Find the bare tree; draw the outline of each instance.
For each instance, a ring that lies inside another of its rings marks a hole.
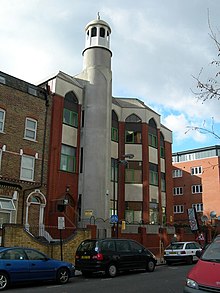
[[[209,35],[211,39],[214,43],[217,49],[217,60],[213,60],[211,63],[211,66],[215,66],[216,68],[216,72],[214,76],[209,78],[206,82],[202,81],[201,76],[202,78],[203,67],[201,70],[198,76],[198,77],[193,76],[197,83],[197,90],[195,93],[193,90],[193,92],[197,98],[203,101],[203,102],[209,99],[215,99],[213,98],[220,100],[220,81],[219,83],[220,73],[219,69],[220,63],[220,43],[218,39],[218,37],[220,34],[220,32],[218,28],[216,28],[216,34],[214,31],[211,25],[209,13],[209,9],[208,11],[208,24],[210,32]]]

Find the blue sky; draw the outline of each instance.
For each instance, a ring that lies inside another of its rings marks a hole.
[[[209,35],[208,14],[209,9],[211,25],[219,38],[220,22],[220,0],[136,0],[82,0],[0,0],[0,33],[1,37],[0,48],[0,70],[29,82],[36,84],[43,79],[60,70],[74,76],[82,71],[82,53],[85,42],[85,34],[84,29],[87,23],[96,18],[98,11],[103,20],[108,22],[112,30],[111,40],[113,84],[113,95],[117,97],[135,97],[142,100],[161,115],[162,123],[173,131],[173,152],[219,144],[219,140],[212,135],[192,130],[188,127],[199,127],[214,131],[220,136],[220,101],[214,100],[209,100],[203,103],[195,98],[192,91],[196,90],[196,82],[192,76],[197,76],[203,67],[202,78],[205,82],[210,74],[215,74],[209,63],[217,57],[217,50]]]

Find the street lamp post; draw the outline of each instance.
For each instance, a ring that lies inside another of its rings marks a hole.
[[[119,202],[118,204],[119,197],[117,192],[117,205],[116,202],[116,167],[120,164],[122,164],[126,166],[128,162],[126,159],[126,158],[130,159],[134,158],[134,154],[126,154],[121,157],[124,159],[114,159],[113,162],[113,213],[116,219],[116,215],[117,217],[117,221],[114,221],[113,225],[114,237],[115,235],[117,239],[118,237],[118,230],[119,220],[118,216],[119,208]],[[117,173],[117,183],[118,181],[118,171]],[[115,225],[116,223],[117,225],[117,226]]]

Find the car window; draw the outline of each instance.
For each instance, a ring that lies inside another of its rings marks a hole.
[[[171,250],[179,250],[183,249],[184,243],[173,243],[169,245],[166,249]]]
[[[91,252],[95,250],[96,244],[98,242],[94,241],[83,241],[80,245],[77,250],[79,252]]]
[[[46,259],[45,255],[44,255],[37,251],[33,250],[25,249],[25,251],[27,255],[29,260],[44,260]]]
[[[186,249],[195,249],[196,248],[194,244],[192,243],[187,243],[186,245]]]
[[[110,240],[106,240],[108,241],[102,241],[101,244],[101,251],[104,252],[111,252],[115,251],[115,242]]]
[[[144,248],[144,247],[139,244],[135,242],[131,241],[130,243],[131,247],[131,251],[136,252],[142,252]]]
[[[213,260],[213,259],[217,261],[220,261],[220,242],[214,242],[210,244],[206,249],[203,254],[201,258],[204,260]]]
[[[18,249],[10,249],[5,251],[1,253],[0,254],[0,259],[13,260],[22,260],[26,259],[26,257],[23,251]]]
[[[116,245],[117,251],[122,252],[126,252],[130,251],[130,249],[129,242],[124,240],[120,241],[121,240],[117,241],[116,240]]]

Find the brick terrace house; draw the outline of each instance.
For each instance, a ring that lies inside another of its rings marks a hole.
[[[47,177],[48,154],[50,122],[50,98],[47,92],[43,89],[34,85],[4,73],[0,71],[0,225],[7,223],[24,224],[28,230],[30,226],[35,229],[38,235],[43,228],[44,220],[44,214],[46,203]]]
[[[174,185],[173,189],[174,205],[173,207],[174,211],[174,222],[178,224],[189,224],[187,210],[190,208],[195,207],[200,223],[204,222],[205,216],[210,220],[210,212],[215,211],[218,217],[220,214],[220,146],[218,145],[174,153],[173,154],[173,179]]]

